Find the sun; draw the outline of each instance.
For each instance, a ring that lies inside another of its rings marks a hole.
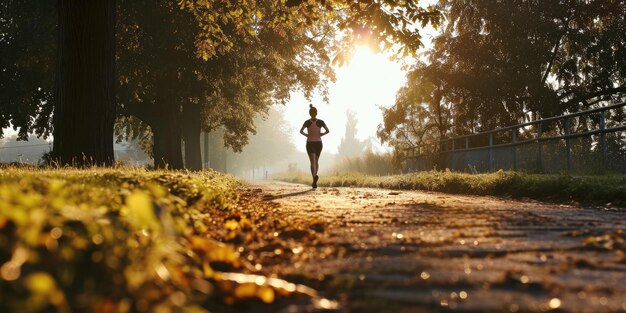
[[[362,100],[360,103],[370,103],[373,101],[380,105],[391,105],[393,101],[396,92],[403,84],[405,80],[405,71],[402,70],[400,64],[390,60],[389,57],[380,53],[376,53],[366,46],[360,46],[356,48],[350,60],[344,66],[337,69],[337,83],[335,87],[341,94],[350,95],[347,101]]]
[[[374,78],[377,75],[388,76],[390,69],[387,63],[380,55],[376,54],[369,48],[365,46],[358,46],[349,61],[344,64],[345,65],[337,70],[338,77],[338,81],[342,82],[343,87],[356,91],[366,87],[376,86],[384,83],[382,80]]]
[[[344,66],[337,69],[337,83],[332,87],[331,104],[341,108],[349,109],[357,113],[358,123],[358,131],[357,136],[363,139],[374,137],[378,124],[382,123],[382,113],[379,107],[388,107],[394,104],[396,92],[405,84],[405,73],[401,64],[391,61],[388,55],[374,52],[366,46],[358,46],[350,60]]]

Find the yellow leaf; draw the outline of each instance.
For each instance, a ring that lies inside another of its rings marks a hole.
[[[209,263],[205,261],[204,263],[203,261],[203,270],[205,277],[211,278],[213,277],[215,273],[211,267],[210,267]]]
[[[224,227],[229,230],[235,230],[239,228],[239,223],[237,221],[233,220],[229,220],[225,223]]]
[[[238,258],[239,256],[236,252],[233,246],[224,244],[214,240],[197,236],[192,236],[188,238],[190,242],[192,249],[202,257],[207,259],[211,261],[218,261],[227,262],[232,264],[238,267],[239,263]]]
[[[257,293],[257,297],[263,302],[268,304],[273,302],[275,298],[275,294],[274,289],[268,286],[262,286],[258,289]]]
[[[142,191],[135,191],[126,198],[126,207],[128,210],[128,215],[131,222],[135,227],[140,229],[147,228],[154,229],[160,226],[154,212],[152,201],[149,195]]]
[[[65,185],[65,183],[63,180],[55,179],[51,179],[48,184],[48,189],[50,193],[57,192],[61,190],[62,190]]]
[[[46,295],[51,293],[57,289],[55,279],[46,272],[36,272],[29,275],[25,278],[25,285],[31,292],[39,294],[44,294]]]
[[[237,285],[234,291],[234,296],[240,299],[247,298],[251,298],[256,296],[257,294],[257,285],[253,283],[243,283],[238,285]]]

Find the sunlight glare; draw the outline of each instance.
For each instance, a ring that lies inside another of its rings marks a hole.
[[[307,101],[302,94],[293,94],[290,102],[285,109],[286,119],[291,122],[296,133],[302,124],[308,117],[308,103],[312,102],[319,109],[319,118],[324,120],[331,130],[331,134],[324,138],[324,150],[335,154],[344,134],[347,120],[346,111],[351,110],[356,113],[358,121],[357,126],[358,130],[357,137],[360,141],[372,138],[373,147],[376,152],[386,150],[379,142],[376,137],[376,129],[382,121],[382,113],[378,106],[389,107],[394,103],[397,90],[405,83],[405,71],[401,69],[401,64],[391,61],[388,56],[376,53],[364,46],[359,46],[351,57],[343,66],[336,69],[337,81],[329,86],[329,103],[324,103],[320,96],[315,96],[311,101]],[[293,136],[299,150],[304,151],[304,146],[301,138]]]
[[[405,83],[405,74],[401,69],[401,65],[390,61],[387,56],[375,53],[367,47],[362,46],[357,48],[354,54],[347,64],[337,70],[337,82],[334,88],[335,92],[330,102],[331,108],[334,115],[342,119],[337,121],[337,130],[341,129],[341,133],[335,135],[338,144],[345,131],[346,116],[345,111],[349,109],[356,112],[358,121],[358,131],[357,136],[361,141],[373,137],[375,146],[379,146],[375,136],[376,128],[382,122],[382,114],[379,106],[389,107],[394,103],[396,91]]]

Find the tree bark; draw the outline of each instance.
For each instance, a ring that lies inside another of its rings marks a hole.
[[[114,162],[113,145],[113,129],[115,118],[115,19],[116,9],[115,0],[59,0],[58,5],[59,31],[57,77],[55,95],[56,100],[53,120],[54,130],[53,156],[60,164],[81,166],[90,165],[110,165]]]
[[[199,104],[193,104],[189,103],[183,106],[183,114],[182,133],[185,144],[185,168],[193,170],[202,170],[201,149],[200,145],[201,123],[201,109]]]
[[[180,110],[177,110],[178,106],[168,102],[154,108],[159,111],[155,117],[154,121],[151,125],[154,143],[152,153],[154,157],[154,167],[159,168],[180,169],[184,168],[181,141],[182,136],[181,131],[180,114]]]

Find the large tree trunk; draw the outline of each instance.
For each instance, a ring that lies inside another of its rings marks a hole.
[[[154,140],[153,148],[154,164],[155,168],[159,168],[180,169],[184,168],[183,164],[181,142],[181,132],[179,126],[172,122],[164,120],[157,124],[158,125],[151,126],[153,133],[153,142]]]
[[[179,106],[175,104],[175,100],[167,90],[166,94],[169,98],[160,105],[155,106],[155,112],[153,121],[150,125],[153,133],[153,145],[154,167],[159,168],[180,169],[184,168],[183,164],[181,143],[182,133],[181,135],[180,111]]]
[[[115,0],[59,0],[58,5],[59,22],[58,63],[55,96],[53,157],[61,163],[80,166],[89,165],[111,165],[114,160],[113,147],[113,130],[115,115],[115,17],[116,10]]]
[[[199,104],[190,104],[190,103],[183,106],[183,115],[182,132],[185,145],[185,167],[194,170],[202,170],[201,148],[200,145],[201,123],[201,109]]]
[[[153,147],[154,164],[155,168],[182,169],[183,166],[180,131],[160,125],[155,126],[157,127],[152,127],[154,144]]]

